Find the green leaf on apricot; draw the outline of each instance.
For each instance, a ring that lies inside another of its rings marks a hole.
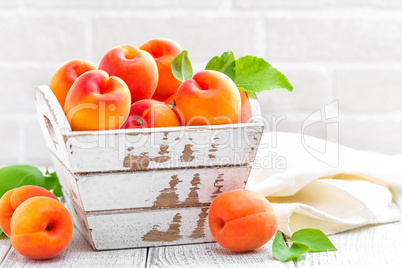
[[[171,66],[172,72],[175,78],[182,82],[193,77],[193,71],[191,63],[188,56],[188,51],[184,50],[178,55],[174,58],[171,64]]]
[[[295,232],[290,239],[291,242],[295,242],[302,243],[305,245],[309,246],[310,250],[309,249],[310,252],[333,251],[337,251],[336,247],[335,247],[329,239],[321,230],[309,228],[305,228]]]
[[[285,89],[289,91],[293,91],[293,87],[288,80],[285,75],[280,72],[273,67],[267,62],[264,59],[253,56],[245,56],[240,58],[235,61],[235,74],[234,81],[240,90],[247,91],[255,92],[259,92],[267,90],[280,89]]]
[[[0,169],[0,198],[8,191],[25,185],[34,185],[42,187],[53,192],[57,196],[62,197],[61,188],[56,174],[44,174],[37,168],[32,166],[26,165],[15,165],[6,167]]]
[[[224,52],[220,57],[218,56],[213,57],[208,63],[206,67],[205,66],[205,70],[213,70],[221,72],[225,74],[231,78],[233,80],[235,77],[235,57],[232,51],[227,51],[229,52]]]
[[[275,258],[280,261],[285,262],[289,261],[295,258],[297,258],[308,252],[310,248],[308,246],[301,243],[295,242],[289,247],[286,246],[284,240],[282,232],[278,232],[273,242],[273,244],[272,251]]]

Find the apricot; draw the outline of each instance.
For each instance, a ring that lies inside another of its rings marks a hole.
[[[164,103],[167,105],[171,105],[176,98],[176,92],[174,93],[164,100]]]
[[[241,115],[240,122],[243,123],[250,123],[252,115],[251,112],[251,108],[249,100],[246,93],[243,91],[239,91],[241,98]]]
[[[173,93],[172,95],[167,98],[164,102],[169,108],[171,108],[176,115],[180,121],[181,125],[185,125],[184,118],[183,114],[182,113],[178,108],[176,105],[176,93]]]
[[[50,81],[49,86],[55,95],[62,108],[64,108],[65,100],[69,90],[74,82],[79,76],[88,71],[98,69],[95,65],[88,61],[80,59],[74,59],[65,63],[55,72]]]
[[[178,80],[173,76],[171,68],[171,64],[174,58],[182,52],[183,48],[178,43],[170,39],[158,38],[153,39],[149,40],[140,46],[140,49],[149,52],[155,60],[158,69],[158,73],[159,77],[157,86],[154,94],[151,98],[160,101],[164,101],[168,97],[177,91],[182,82]]]
[[[141,50],[136,47],[129,45],[122,45],[112,49],[105,54],[100,63],[99,69],[106,71],[109,75],[121,78],[127,85],[131,94],[131,104],[142,99],[150,99],[153,95],[156,89],[158,82],[158,69],[155,60],[147,51]]]
[[[25,201],[30,198],[38,196],[44,196],[52,198],[58,200],[56,196],[48,190],[38,186],[27,185],[14,189],[10,190],[4,194],[0,200],[0,227],[6,235],[10,237],[11,233],[10,222],[15,210]]]
[[[73,84],[66,98],[64,110],[73,131],[96,130],[119,129],[123,124],[127,118],[130,110],[130,105],[131,101],[130,92],[125,82],[121,79],[117,77],[108,75],[105,71],[97,70],[93,70],[85,73],[78,78]]]
[[[237,252],[249,251],[260,247],[267,243],[273,237],[277,230],[278,226],[278,218],[268,200],[260,194],[249,190],[235,190],[221,194],[213,200],[209,210],[209,226],[212,234],[218,244],[227,249]]]
[[[11,243],[15,250],[24,256],[35,259],[47,259],[58,255],[67,247],[72,237],[73,231],[73,224],[71,216],[67,209],[58,201],[48,197],[32,197],[21,204],[15,211],[11,221]]]
[[[130,113],[127,120],[122,128],[135,128],[166,127],[181,126],[181,122],[177,116],[170,107],[161,102],[155,100],[148,99],[135,102],[131,107]]]
[[[186,80],[178,89],[176,97],[176,104],[178,108],[183,114],[186,125],[214,125],[221,124],[238,123],[240,118],[241,100],[239,91],[233,80],[223,73],[211,70],[204,70],[195,74],[192,79]]]

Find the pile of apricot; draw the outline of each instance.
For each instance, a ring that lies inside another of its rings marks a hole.
[[[248,100],[245,93],[239,90],[233,81],[225,74],[211,70],[205,70],[198,72],[191,78],[183,82],[176,79],[172,73],[171,64],[174,58],[182,52],[183,48],[177,42],[168,39],[156,38],[143,43],[139,48],[129,45],[123,45],[113,48],[104,55],[98,67],[88,61],[79,59],[70,60],[61,66],[54,74],[49,85],[64,111],[73,131],[117,129],[124,128],[169,127],[188,125],[210,125],[246,122],[251,116]]]
[[[29,185],[14,189],[5,193],[0,200],[0,226],[4,233],[10,237],[11,243],[15,250],[26,257],[37,259],[47,259],[58,255],[67,247],[72,237],[73,231],[73,224],[71,216],[67,209],[62,205],[54,194],[41,187]]]

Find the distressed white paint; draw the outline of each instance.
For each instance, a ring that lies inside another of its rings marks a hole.
[[[248,165],[246,166],[207,168],[176,169],[149,171],[144,171],[78,175],[76,177],[78,188],[77,192],[66,190],[68,194],[80,207],[84,211],[89,212],[93,211],[138,208],[179,207],[193,206],[200,204],[209,204],[218,195],[223,192],[236,189],[243,189],[252,167]],[[69,177],[69,181],[73,181],[74,177],[66,172],[61,166],[54,167],[58,175],[60,173],[65,177]],[[81,201],[75,197],[81,195]],[[62,183],[64,187],[64,179]]]
[[[75,226],[81,231],[94,248],[98,250],[109,249],[130,248],[195,243],[210,242],[214,241],[209,229],[208,222],[208,210],[209,206],[189,207],[183,208],[130,210],[108,213],[84,213],[76,208],[74,203],[68,201],[67,204],[70,211],[75,211],[73,218]]]
[[[91,231],[88,226],[88,223],[87,218],[83,211],[77,205],[68,195],[63,188],[63,192],[66,204],[69,211],[72,217],[74,225],[81,233],[92,247],[95,248],[92,239],[91,235]]]
[[[47,86],[39,86],[36,91],[37,104],[43,131],[49,147],[55,154],[73,173],[82,172],[95,172],[140,169],[152,169],[209,166],[246,164],[254,160],[263,130],[263,124],[260,117],[258,103],[254,94],[250,93],[249,96],[252,113],[252,122],[248,123],[207,126],[175,127],[139,129],[125,129],[102,131],[88,131],[72,132],[63,112],[54,95]],[[129,156],[140,156],[150,164],[137,166],[127,164]],[[48,129],[44,123],[43,114],[49,119],[53,126],[54,131]],[[54,132],[53,136],[45,132]],[[52,137],[57,142],[55,147]]]
[[[98,249],[144,247],[155,246],[196,243],[209,242],[214,241],[209,229],[207,213],[208,207],[187,207],[189,208],[149,210],[112,214],[91,214],[87,215],[88,222],[95,248]]]
[[[35,89],[35,98],[37,110],[38,119],[48,148],[53,154],[57,155],[62,162],[71,170],[70,157],[67,152],[64,135],[66,133],[71,133],[71,128],[65,116],[63,111],[58,102],[55,96],[50,89],[46,86],[42,86]]]

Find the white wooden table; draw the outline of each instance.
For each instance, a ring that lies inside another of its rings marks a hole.
[[[272,255],[272,240],[263,247],[255,251],[244,253],[232,253],[222,248],[215,243],[199,244],[180,246],[102,251],[95,252],[80,233],[76,230],[69,246],[62,254],[53,259],[41,261],[28,259],[20,255],[12,248],[8,239],[0,239],[0,267],[231,267],[352,267],[401,267],[402,239],[402,221],[383,225],[369,226],[356,229],[339,234],[330,236],[330,240],[338,248],[338,252],[308,253],[305,258],[296,264],[292,262],[283,263],[275,260]]]

